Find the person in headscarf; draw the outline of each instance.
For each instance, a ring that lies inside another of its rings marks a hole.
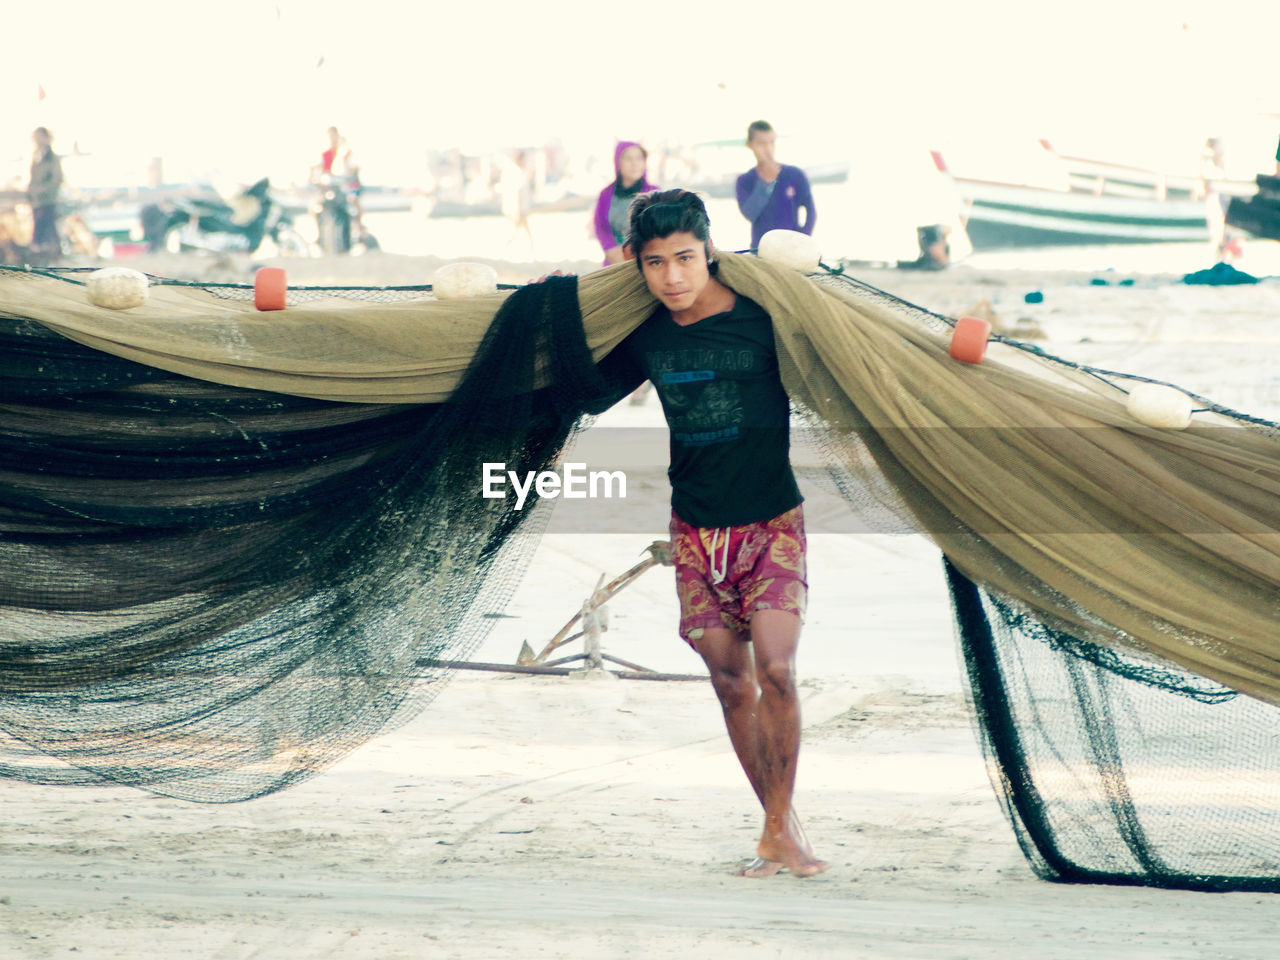
[[[630,258],[625,241],[629,230],[628,211],[632,200],[638,195],[658,189],[655,185],[649,183],[646,178],[647,152],[640,144],[632,141],[620,141],[615,148],[614,157],[615,180],[600,192],[595,208],[594,221],[595,232],[604,252],[606,266]]]

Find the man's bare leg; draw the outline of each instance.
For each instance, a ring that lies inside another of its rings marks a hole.
[[[763,630],[761,650],[741,634],[725,628],[707,628],[694,645],[708,667],[714,689],[722,707],[731,744],[766,813],[766,829],[758,851],[760,856],[742,871],[744,876],[767,877],[785,867],[804,877],[826,869],[826,864],[816,859],[791,805],[799,737],[799,711],[791,668],[799,630],[799,618],[781,611],[760,611],[753,620],[752,637]],[[767,670],[768,701],[757,680],[757,663]],[[784,825],[781,831],[770,824],[771,802],[774,819]],[[773,725],[782,722],[781,734]]]
[[[766,825],[757,851],[761,858],[782,863],[796,876],[810,876],[826,870],[829,864],[814,857],[795,821],[792,803],[800,742],[800,715],[794,668],[794,663],[801,622],[796,614],[779,610],[758,610],[752,617],[750,626],[756,677],[760,691],[757,741],[758,775],[763,792]]]

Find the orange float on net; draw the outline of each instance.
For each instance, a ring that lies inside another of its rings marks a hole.
[[[984,359],[992,328],[988,321],[974,317],[961,317],[955,322],[948,352],[952,358],[963,362],[977,364]]]
[[[263,311],[285,309],[287,286],[285,269],[276,267],[264,267],[259,269],[255,275],[254,290],[254,302],[257,309]]]

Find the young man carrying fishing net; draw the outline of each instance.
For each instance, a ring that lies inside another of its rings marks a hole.
[[[821,873],[828,865],[814,856],[791,806],[801,731],[794,663],[807,592],[802,501],[789,461],[789,400],[780,380],[771,319],[759,305],[718,281],[705,206],[695,194],[680,189],[641,195],[631,206],[629,242],[648,287],[661,306],[602,363],[602,370],[622,384],[647,378],[655,384],[670,431],[672,502],[671,538],[680,608],[680,634],[706,662],[734,749],[764,809],[765,823],[755,859],[742,869],[742,875],[764,878],[785,869],[799,877]]]

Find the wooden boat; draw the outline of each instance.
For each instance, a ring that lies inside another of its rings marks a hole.
[[[1070,193],[1019,185],[956,179],[966,210],[965,226],[974,250],[1029,246],[1209,241],[1211,234],[1204,200],[1160,200]]]
[[[1210,242],[1214,216],[1221,222],[1221,194],[1244,192],[1245,185],[1190,176],[1172,176],[1143,168],[1054,154],[1062,165],[1061,185],[1057,188],[950,175],[965,208],[965,226],[974,250],[1057,245],[1126,244],[1176,242]],[[934,152],[935,163],[943,173],[950,173],[940,153]],[[1054,153],[1047,143],[1041,144],[1047,152]]]

